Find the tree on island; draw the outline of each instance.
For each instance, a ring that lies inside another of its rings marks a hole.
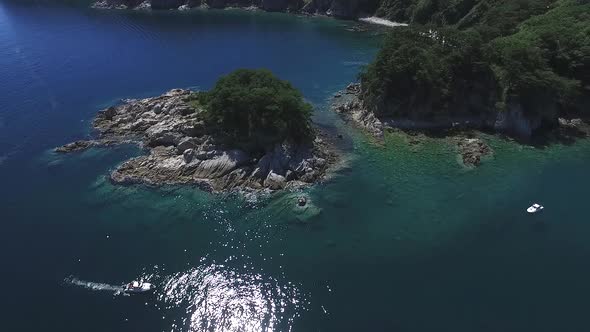
[[[301,143],[313,137],[313,132],[311,124],[311,105],[304,101],[301,93],[288,82],[277,78],[267,69],[239,69],[227,75],[221,77],[210,91],[197,93],[198,101],[206,111],[206,119],[210,125],[223,131],[233,143],[237,143],[249,149],[260,150],[284,141],[289,140]]]

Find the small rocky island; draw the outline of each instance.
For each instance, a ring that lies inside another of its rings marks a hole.
[[[318,132],[312,126],[310,118],[311,106],[303,101],[302,95],[287,82],[279,80],[266,70],[238,70],[222,78],[210,92],[196,92],[179,89],[172,90],[158,97],[136,100],[125,100],[123,104],[100,111],[92,123],[98,134],[95,139],[78,141],[56,148],[55,152],[64,153],[79,151],[96,146],[106,146],[127,143],[135,143],[146,149],[148,153],[124,162],[109,175],[112,181],[119,184],[142,183],[152,185],[175,184],[193,184],[212,192],[246,189],[265,189],[275,190],[315,183],[324,178],[338,157],[328,140],[320,138]]]

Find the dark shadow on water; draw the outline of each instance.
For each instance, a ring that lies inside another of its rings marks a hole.
[[[578,140],[588,138],[590,132],[581,129],[576,127],[564,126],[560,126],[560,127],[546,133],[537,135],[532,138],[530,144],[532,147],[543,149],[555,144],[567,145],[567,146],[575,144]],[[586,126],[589,126],[587,122],[584,122]]]
[[[468,138],[473,138],[477,137],[477,132],[493,135],[508,141],[513,141],[519,144],[533,147],[539,149],[545,149],[555,144],[559,144],[569,146],[575,144],[580,140],[590,137],[590,121],[584,119],[580,127],[574,126],[560,126],[556,128],[539,131],[531,137],[521,137],[495,131],[490,128],[470,128],[466,127],[446,128],[411,129],[396,128],[392,130],[399,130],[412,137],[423,135],[429,138],[442,139],[451,137],[464,136]]]
[[[350,135],[345,132],[341,132],[340,129],[333,125],[329,124],[317,123],[313,123],[316,127],[318,132],[317,136],[323,139],[335,147],[339,150],[346,152],[352,151],[354,147],[354,143],[353,139]]]
[[[473,138],[477,137],[476,133],[478,132],[513,139],[508,136],[504,136],[494,131],[484,128],[480,128],[457,127],[455,128],[440,128],[418,129],[414,129],[396,128],[393,130],[398,130],[410,136],[415,137],[421,135],[423,135],[429,138],[442,139],[451,137],[464,136],[468,138]]]

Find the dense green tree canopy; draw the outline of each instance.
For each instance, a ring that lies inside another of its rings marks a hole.
[[[209,123],[220,128],[235,141],[243,143],[254,149],[260,149],[272,144],[288,140],[302,141],[309,138],[313,135],[311,125],[311,105],[305,102],[300,92],[293,87],[289,82],[278,79],[270,71],[262,69],[258,70],[240,69],[220,78],[212,89],[199,95],[199,102],[205,107]]]
[[[374,62],[369,65],[361,76],[364,100],[378,115],[423,117],[454,112],[481,112],[501,110],[508,104],[515,102],[521,105],[527,113],[541,113],[548,118],[556,119],[560,112],[588,113],[590,97],[590,0],[482,0],[478,1],[456,0],[406,0],[413,19],[430,23],[428,26],[414,25],[410,28],[393,30],[386,39]],[[446,24],[438,18],[458,12],[457,6],[462,6],[461,14],[449,20],[455,24]],[[419,18],[416,12],[430,8],[426,15],[430,20]],[[404,1],[391,0],[399,4]]]
[[[465,28],[477,25],[483,25],[499,33],[509,33],[521,22],[532,16],[541,14],[559,0],[380,0],[378,4],[377,15],[393,20],[417,24],[454,25]]]

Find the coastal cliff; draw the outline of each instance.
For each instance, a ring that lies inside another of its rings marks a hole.
[[[488,113],[472,114],[447,114],[436,117],[425,118],[397,117],[391,117],[384,115],[378,115],[363,103],[361,83],[350,83],[346,89],[336,94],[332,104],[332,110],[350,120],[377,138],[382,138],[385,128],[394,128],[406,130],[435,130],[458,129],[471,129],[488,130],[522,138],[529,138],[534,134],[535,130],[539,130],[543,124],[542,118],[535,116],[529,116],[525,115],[520,104],[516,103],[511,104],[506,110],[495,110]]]

